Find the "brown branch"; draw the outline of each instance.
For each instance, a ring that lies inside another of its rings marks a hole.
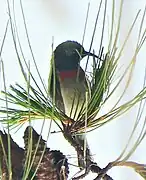
[[[98,163],[93,162],[89,153],[90,152],[88,147],[87,146],[86,153],[86,163],[81,163],[83,169],[85,169],[85,173],[77,177],[74,177],[73,180],[78,180],[84,178],[89,172],[90,171],[91,171],[98,174],[102,174],[103,172],[101,168],[96,164]],[[84,157],[84,149],[83,145],[79,144],[71,133],[70,134],[69,128],[65,128],[65,127],[64,125],[64,130],[62,132],[65,138],[71,145],[72,146],[74,147],[78,155],[78,157],[80,157],[83,161]],[[105,180],[113,180],[109,175],[105,174],[103,175],[105,176],[101,177]],[[102,173],[100,173],[101,171]]]

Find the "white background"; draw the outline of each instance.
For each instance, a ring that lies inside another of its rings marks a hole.
[[[72,1],[62,0],[26,0],[22,1],[29,35],[34,55],[40,71],[41,75],[47,85],[49,61],[51,57],[51,51],[52,37],[54,37],[54,47],[60,43],[67,40],[75,40],[81,43],[82,39],[88,3],[88,0],[76,0]],[[93,157],[100,167],[104,167],[111,161],[116,159],[124,147],[131,132],[137,111],[134,107],[121,118],[117,119],[93,132],[88,134],[88,140],[93,156]],[[24,83],[17,60],[12,40],[10,27],[10,25],[2,54],[2,56],[5,66],[7,88],[10,84],[14,84],[17,82],[23,85]],[[139,9],[144,10],[145,0],[125,0],[124,2],[119,41],[119,46],[122,44],[133,21]],[[146,49],[146,45],[145,43],[138,57],[135,71],[129,88],[126,92],[126,94],[122,102],[125,102],[141,90],[143,81],[146,54],[144,49]],[[31,55],[27,43],[20,7],[19,1],[14,0],[15,4],[16,22],[17,20],[18,31],[26,60],[31,60]],[[60,133],[51,135],[48,141],[48,146],[52,149],[58,149],[67,155],[75,156],[75,152],[70,146]],[[90,45],[95,19],[99,5],[99,1],[91,0],[90,3],[90,10],[84,45],[85,49],[88,50]],[[121,60],[121,65],[126,66],[132,56],[136,45],[138,32],[140,23],[140,18],[139,18],[129,40]],[[124,168],[113,168],[109,173],[115,180],[131,179],[135,180],[142,179],[133,170]],[[1,44],[8,18],[7,1],[0,0],[0,22],[1,26],[0,31],[0,42]],[[145,152],[146,152],[145,139],[144,140],[133,155],[130,160],[135,160],[141,163],[146,163],[146,159]],[[99,20],[93,46],[93,48],[97,53],[100,40],[100,32],[102,25]],[[13,130],[13,139],[21,146],[23,146],[23,134],[25,127],[24,127],[16,133]],[[120,88],[119,90],[113,99],[109,102],[107,106],[102,112],[107,112],[113,104],[120,93]],[[34,121],[34,128],[40,133],[41,121]],[[108,0],[108,18],[111,19],[111,0]],[[120,1],[116,0],[116,19],[118,15]],[[106,31],[104,43],[107,47],[108,39],[108,25]],[[46,139],[48,126],[48,121],[43,132],[43,138]],[[71,167],[70,171],[71,175],[78,170]],[[35,73],[35,69],[31,61],[31,71]],[[1,77],[1,89],[3,86],[3,81]],[[91,176],[86,177],[87,180],[92,179]],[[77,160],[72,158],[71,161],[73,163]],[[146,20],[143,26],[146,27]],[[121,84],[121,92],[123,86]]]

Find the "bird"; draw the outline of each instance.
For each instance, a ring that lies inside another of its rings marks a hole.
[[[75,121],[77,121],[82,112],[82,111],[85,107],[86,97],[90,98],[90,84],[88,80],[84,71],[80,65],[80,61],[86,56],[90,56],[94,57],[98,57],[92,53],[85,50],[83,46],[79,43],[75,41],[68,40],[58,45],[54,51],[52,57],[52,65],[50,70],[49,89],[49,93],[52,100],[52,102],[54,102],[56,107],[62,111],[69,117]],[[83,135],[76,135],[76,140],[83,145],[85,139]]]

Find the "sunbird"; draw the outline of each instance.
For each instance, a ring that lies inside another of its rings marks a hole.
[[[80,44],[77,42],[68,40],[58,45],[54,51],[53,54],[52,59],[53,57],[52,66],[50,72],[50,88],[49,90],[52,100],[54,100],[56,107],[62,111],[69,117],[75,121],[77,121],[79,116],[84,108],[85,108],[87,97],[90,98],[91,93],[90,92],[90,84],[83,69],[82,69],[80,65],[80,61],[86,56],[91,56],[95,58],[99,58],[97,56],[90,52],[85,51],[84,47]],[[85,140],[84,135],[76,135],[76,139],[78,143],[83,145]],[[68,123],[69,125],[69,120]]]

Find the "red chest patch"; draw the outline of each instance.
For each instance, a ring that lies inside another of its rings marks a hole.
[[[77,70],[72,70],[68,71],[63,71],[59,72],[59,76],[61,80],[63,80],[67,78],[73,78],[77,76]]]

